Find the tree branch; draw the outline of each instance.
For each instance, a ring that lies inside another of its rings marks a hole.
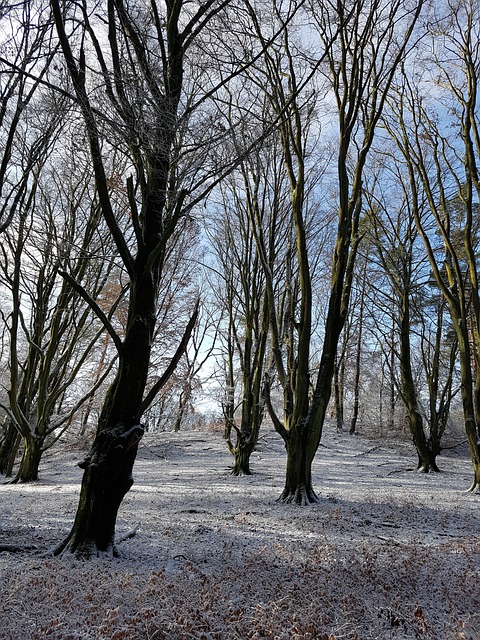
[[[181,341],[171,361],[163,375],[160,378],[152,387],[143,400],[139,408],[135,417],[135,420],[139,421],[144,412],[146,411],[162,388],[170,378],[174,371],[179,361],[186,349],[198,317],[199,309],[199,300],[197,300],[193,314],[188,323]]]
[[[89,305],[101,322],[111,337],[120,356],[122,354],[123,344],[121,339],[114,329],[106,315],[95,301],[90,296],[86,291],[77,281],[64,271],[59,271],[59,273],[71,286],[85,301]]]

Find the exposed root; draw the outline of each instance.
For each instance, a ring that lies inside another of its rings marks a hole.
[[[277,500],[277,502],[281,502],[287,504],[295,504],[299,506],[308,506],[312,504],[318,504],[320,501],[312,487],[308,488],[303,485],[301,485],[293,491],[285,488],[281,495]]]
[[[29,552],[38,550],[38,545],[24,545],[20,546],[11,544],[0,544],[0,553],[5,552],[14,553],[18,553]]]
[[[430,463],[430,464],[426,463],[417,467],[417,473],[439,473],[440,469],[434,464]]]
[[[466,492],[467,493],[472,493],[478,495],[480,495],[480,483],[476,482],[476,480],[474,479],[471,486],[469,488]]]
[[[233,467],[231,471],[230,475],[237,477],[244,476],[248,476],[252,475],[252,473],[249,469],[237,468]]]
[[[109,543],[105,549],[100,549],[93,540],[88,540],[80,542],[76,541],[71,532],[61,543],[46,554],[46,556],[63,556],[70,555],[75,558],[81,560],[88,560],[95,557],[102,558],[115,558],[120,556],[114,543]],[[134,536],[136,532],[128,532],[123,540]]]
[[[136,524],[134,528],[127,532],[119,538],[117,539],[117,543],[121,543],[125,541],[134,537],[140,527],[140,523]]]

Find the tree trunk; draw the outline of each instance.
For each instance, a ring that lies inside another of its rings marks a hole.
[[[9,422],[2,440],[0,444],[0,473],[4,474],[7,477],[11,477],[15,460],[21,441],[21,437],[14,425],[10,422]]]
[[[363,328],[363,318],[365,303],[366,274],[367,272],[367,259],[364,260],[360,297],[358,323],[358,328],[356,350],[354,389],[354,399],[353,412],[349,432],[350,436],[356,434],[356,429],[359,413],[360,399],[360,385],[361,363]]]
[[[38,470],[43,451],[43,439],[42,439],[32,435],[30,436],[23,437],[23,454],[17,474],[12,482],[15,483],[26,483],[38,480]]]
[[[96,438],[86,459],[79,466],[84,469],[80,499],[73,528],[66,540],[61,543],[54,554],[66,551],[85,557],[105,553],[116,554],[114,542],[115,525],[119,506],[133,483],[132,471],[139,443],[144,433],[144,427],[138,423],[142,412],[142,403],[149,367],[151,347],[155,330],[157,286],[159,270],[141,272],[142,256],[137,257],[136,279],[131,286],[129,313],[124,341],[120,348],[119,366],[116,377],[107,393],[99,420]]]
[[[335,403],[336,425],[338,432],[342,432],[344,428],[343,393],[343,389],[341,381],[339,361],[338,354],[335,359],[334,378],[334,397]]]
[[[287,456],[285,485],[283,491],[278,500],[278,501],[288,503],[294,503],[302,506],[306,506],[310,504],[318,503],[319,500],[313,488],[311,468],[315,451],[309,453],[307,439],[302,437],[298,430],[292,430],[286,442]]]
[[[246,437],[242,433],[237,442],[237,445],[234,450],[234,466],[232,470],[232,475],[234,476],[251,475],[250,464],[250,456],[256,446],[251,437]]]
[[[462,330],[466,323],[451,314],[459,344],[459,356],[461,372],[461,396],[465,425],[465,429],[474,473],[474,477],[471,485],[469,491],[480,493],[480,455],[479,438],[475,416],[474,388],[472,376],[472,371],[470,355],[470,349],[467,332]]]
[[[438,472],[439,470],[436,464],[435,455],[428,443],[424,430],[422,417],[418,408],[417,392],[414,383],[411,362],[411,350],[410,333],[411,329],[410,316],[410,289],[405,285],[401,295],[401,300],[399,305],[400,321],[400,359],[402,390],[403,397],[407,411],[408,422],[414,445],[417,451],[418,459],[418,471],[427,473],[431,471]],[[409,281],[405,276],[405,283]]]
[[[132,471],[139,443],[144,431],[142,425],[135,425],[125,432],[122,424],[112,431],[102,431],[97,437],[89,455],[79,466],[84,469],[80,499],[75,522],[69,535],[55,551],[55,556],[67,549],[78,557],[88,557],[105,554],[116,556],[115,539],[115,525],[119,507],[124,497],[133,484]]]

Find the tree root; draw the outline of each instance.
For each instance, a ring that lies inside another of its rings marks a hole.
[[[4,552],[15,553],[29,552],[38,550],[38,545],[22,545],[22,546],[10,544],[0,544],[0,553]]]
[[[81,543],[75,542],[75,541],[71,531],[70,533],[61,543],[45,554],[46,557],[59,556],[63,556],[68,554],[79,560],[88,560],[95,557],[102,558],[115,558],[119,556],[119,554],[114,543],[110,543],[105,549],[100,549],[93,540],[83,541]],[[131,536],[127,533],[127,538]]]
[[[471,485],[465,493],[472,493],[476,495],[480,495],[480,483],[478,482],[474,479]]]
[[[281,495],[277,500],[277,502],[281,502],[287,504],[295,504],[299,506],[308,506],[314,504],[318,504],[320,501],[312,487],[308,488],[302,485],[293,491],[285,488]]]

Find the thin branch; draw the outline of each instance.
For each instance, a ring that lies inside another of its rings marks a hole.
[[[165,372],[149,391],[140,405],[135,420],[139,421],[141,417],[151,404],[159,392],[168,381],[173,373],[179,361],[186,349],[198,317],[199,309],[199,300],[197,300],[193,314],[188,323],[181,341]]]
[[[64,271],[59,271],[59,273],[71,286],[85,301],[91,308],[102,323],[109,334],[111,336],[120,356],[123,350],[123,344],[121,339],[114,329],[106,315],[99,306],[79,283],[67,273]]]

